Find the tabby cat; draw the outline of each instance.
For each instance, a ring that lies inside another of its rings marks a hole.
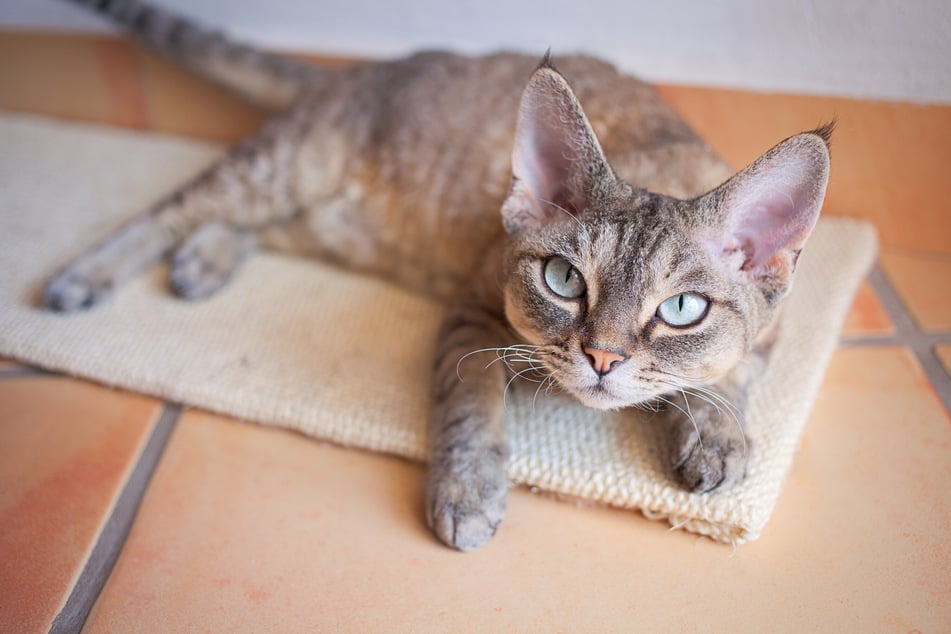
[[[787,138],[735,176],[648,86],[595,59],[577,56],[541,61],[508,53],[472,58],[431,51],[398,61],[327,70],[258,52],[136,0],[76,0],[109,15],[155,49],[266,107],[283,111],[251,138],[231,149],[222,159],[54,275],[44,287],[44,304],[57,312],[88,308],[102,301],[119,283],[171,253],[171,291],[189,300],[207,297],[224,285],[256,245],[319,257],[379,276],[448,302],[436,349],[430,432],[431,457],[426,506],[430,526],[444,543],[466,552],[489,541],[502,519],[508,493],[506,436],[503,427],[503,386],[514,375],[534,375],[596,409],[663,404],[671,439],[671,477],[691,492],[730,488],[743,479],[748,457],[743,415],[748,385],[765,364],[778,306],[791,285],[797,258],[817,219],[827,185],[831,126]]]

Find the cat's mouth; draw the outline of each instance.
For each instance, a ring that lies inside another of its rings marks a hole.
[[[639,381],[634,372],[619,372],[604,376],[597,376],[591,371],[587,359],[573,363],[557,363],[558,359],[546,359],[547,362],[556,361],[549,366],[546,362],[546,370],[553,383],[585,406],[600,410],[616,410],[634,406],[653,400],[659,395],[655,387]]]

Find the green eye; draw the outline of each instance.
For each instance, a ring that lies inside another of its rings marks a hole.
[[[586,292],[586,285],[582,276],[573,266],[564,259],[556,256],[551,258],[545,263],[544,272],[545,281],[550,290],[561,297],[572,299],[580,297]]]
[[[696,293],[683,293],[670,297],[659,305],[657,314],[667,324],[676,327],[683,327],[695,325],[705,317],[709,306],[709,301],[701,295]]]

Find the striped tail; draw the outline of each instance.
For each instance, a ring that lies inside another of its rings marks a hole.
[[[281,110],[293,103],[309,80],[322,71],[311,65],[268,53],[231,40],[220,32],[207,30],[181,17],[154,6],[135,0],[69,0],[103,14],[126,29],[156,52],[229,89],[253,103],[271,110]]]

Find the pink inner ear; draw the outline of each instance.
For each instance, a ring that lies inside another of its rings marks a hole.
[[[584,125],[582,121],[574,121],[574,130],[567,115],[556,111],[546,100],[535,97],[529,103],[518,131],[513,159],[513,174],[526,185],[529,191],[536,199],[536,203],[543,208],[552,203],[570,209],[573,205],[566,195],[567,183],[571,178],[572,161],[578,161],[583,157],[571,156],[579,151],[568,144],[577,133],[576,127]]]
[[[513,175],[515,179],[513,189],[503,207],[503,211],[512,227],[522,227],[541,228],[550,222],[552,204],[558,204],[553,188],[558,185],[546,158],[544,150],[539,147],[538,136],[535,126],[526,125],[518,130],[513,155]]]
[[[535,200],[536,204],[543,205],[545,200],[552,200],[553,196],[552,190],[555,183],[556,171],[550,163],[550,142],[546,145],[536,126],[526,125],[524,130],[519,130],[519,135],[516,141],[516,147],[513,157],[513,173],[524,183]]]
[[[817,219],[823,201],[828,173],[828,155],[819,139],[803,138],[811,135],[799,135],[779,145],[727,184],[729,188],[723,202],[725,207],[727,235],[723,245],[725,252],[741,248],[745,253],[744,270],[759,269],[770,264],[778,253],[785,251],[797,252],[803,247]]]
[[[746,253],[747,259],[743,268],[758,268],[769,262],[778,251],[785,249],[797,250],[801,248],[812,228],[812,215],[809,211],[809,206],[796,191],[792,194],[779,190],[760,193],[752,204],[742,212],[741,223],[732,233]]]
[[[542,67],[530,80],[521,101],[512,157],[513,188],[502,209],[503,221],[508,231],[516,231],[526,228],[536,229],[575,214],[584,208],[594,175],[608,173],[601,148],[579,104],[564,79],[552,69]]]

